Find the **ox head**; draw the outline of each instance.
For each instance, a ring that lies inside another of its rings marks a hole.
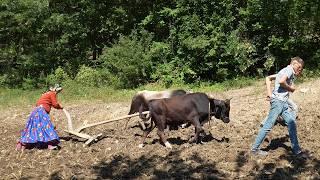
[[[231,99],[222,100],[218,100],[216,99],[210,98],[210,101],[211,115],[218,119],[222,120],[225,123],[229,123],[230,121],[229,115],[230,111],[230,101]]]

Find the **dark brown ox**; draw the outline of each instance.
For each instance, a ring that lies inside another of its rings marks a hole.
[[[164,131],[168,125],[171,126],[177,126],[185,123],[189,123],[195,126],[195,135],[192,141],[198,143],[199,134],[203,132],[202,124],[208,120],[213,116],[216,118],[221,120],[225,123],[229,123],[230,100],[219,100],[212,98],[208,97],[205,93],[191,93],[180,96],[173,97],[169,99],[163,99],[153,100],[149,102],[149,108],[151,121],[155,123],[155,126],[153,127],[147,128],[144,132],[142,143],[138,147],[143,147],[146,138],[148,134],[152,131],[154,127],[158,128],[157,134],[166,147],[171,148],[171,144],[167,140],[164,134]]]
[[[130,110],[128,114],[132,114],[136,113],[140,111],[149,111],[148,104],[150,100],[166,98],[170,98],[175,96],[179,96],[183,95],[187,93],[185,90],[179,90],[181,89],[177,90],[173,90],[157,91],[150,91],[146,90],[140,91],[133,96],[131,103]],[[143,114],[139,116],[142,118],[144,118]]]

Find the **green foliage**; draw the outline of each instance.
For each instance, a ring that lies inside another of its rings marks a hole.
[[[83,85],[84,86],[88,86],[90,87],[95,86],[97,87],[107,83],[105,82],[108,82],[108,74],[110,73],[106,72],[105,73],[101,70],[99,71],[90,67],[82,66],[81,67],[75,78],[75,81],[78,83]]]
[[[182,64],[180,60],[176,58],[172,60],[173,56],[169,43],[154,42],[151,46],[148,56],[151,58],[152,64],[152,70],[151,77],[152,81],[158,82],[162,84],[166,87],[169,87],[174,84],[180,84],[184,83],[187,77],[190,77],[194,75],[194,72],[190,69],[189,64],[189,63]]]
[[[307,68],[314,69],[319,69],[320,65],[320,49],[318,49],[310,59],[310,63],[313,65],[310,67]]]
[[[13,1],[1,1],[0,8],[0,40],[1,44],[0,57],[0,74],[6,76],[6,84],[9,86],[21,86],[21,83],[31,77],[37,79],[43,66],[41,62],[44,58],[39,57],[39,53],[42,52],[45,46],[43,46],[43,40],[47,36],[41,32],[43,20],[45,18],[47,11],[47,1],[35,1],[29,0],[19,1],[15,0]]]
[[[128,1],[114,0],[108,1],[70,0],[66,1],[28,0],[0,0],[0,82],[1,86],[30,88],[37,87],[43,87],[46,83],[70,81],[76,76],[76,81],[87,86],[101,86],[108,85],[120,88],[130,88],[156,81],[163,83],[168,87],[178,83],[193,83],[197,81],[219,82],[240,77],[260,76],[277,72],[288,63],[290,58],[294,56],[300,56],[305,60],[307,69],[311,71],[320,67],[320,28],[320,4],[317,0],[273,1],[261,1],[257,0],[239,1],[224,0],[218,1],[207,0],[195,1],[178,0],[174,1]],[[63,67],[63,72],[70,76],[66,77],[59,72],[55,72],[59,67]]]
[[[185,45],[188,49],[193,50],[199,49],[203,49],[207,48],[210,44],[210,42],[207,38],[206,36],[202,35],[198,36],[197,36],[193,38],[194,37],[188,37],[184,40],[182,41],[183,45]]]
[[[178,64],[179,61],[171,61],[171,62],[163,64],[159,64],[154,72],[151,77],[152,77],[154,81],[158,81],[159,83],[164,84],[164,86],[168,88],[169,87],[174,84],[182,84],[185,82],[186,78],[194,75],[195,73],[189,68],[188,64]]]
[[[314,9],[319,10],[320,6],[318,2],[312,0],[308,1],[267,1],[250,0],[247,4],[248,6],[242,9],[242,23],[246,27],[244,30],[246,36],[250,38],[258,51],[258,57],[259,55],[257,66],[264,67],[262,66],[269,57],[274,57],[274,63],[271,69],[273,71],[278,71],[280,67],[282,67],[288,64],[290,58],[294,56],[301,56],[305,61],[307,67],[314,63],[310,59],[316,52],[320,44],[319,38],[314,38],[319,36],[320,32],[319,28],[320,19],[319,12]]]
[[[1,79],[3,85],[9,87],[21,87],[21,83],[23,79],[19,73],[15,71],[14,71],[7,73],[3,74]]]
[[[57,84],[55,83],[64,84],[62,83],[70,79],[69,75],[60,67],[58,67],[53,74],[48,75],[46,79],[47,85],[48,85]]]
[[[32,89],[37,88],[37,81],[36,79],[28,78],[24,78],[22,84],[22,89]]]
[[[170,46],[170,44],[162,42],[152,42],[152,44],[148,53],[149,58],[150,57],[153,64],[154,65],[165,63],[166,63],[172,58],[172,54]]]
[[[169,87],[175,82],[180,82],[183,80],[181,76],[178,76],[180,75],[174,72],[177,72],[176,66],[172,63],[166,63],[164,64],[159,64],[156,68],[155,74],[154,72],[151,77],[155,80],[160,82],[161,83],[162,83],[166,86],[164,87]]]
[[[111,48],[107,48],[104,52],[100,59],[104,62],[104,67],[113,75],[119,77],[121,82],[120,87],[129,88],[136,87],[140,84],[147,82],[150,74],[151,63],[149,55],[147,56],[149,50],[149,46],[148,37],[146,39],[138,40],[133,34],[133,38],[127,37],[121,37],[118,43]]]
[[[0,86],[5,86],[6,79],[4,75],[2,76],[0,76]]]

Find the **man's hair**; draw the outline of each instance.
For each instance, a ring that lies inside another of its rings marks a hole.
[[[302,65],[303,66],[304,66],[304,62],[303,59],[299,58],[301,57],[296,56],[296,57],[291,58],[291,60],[290,64],[293,64],[298,63]]]

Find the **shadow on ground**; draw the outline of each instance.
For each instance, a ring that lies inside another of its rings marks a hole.
[[[112,160],[102,160],[99,164],[92,167],[95,174],[97,175],[98,179],[110,179],[124,179],[141,178],[164,179],[174,178],[175,179],[225,179],[227,176],[216,168],[216,163],[205,160],[200,158],[197,153],[193,153],[191,156],[186,159],[181,159],[181,151],[172,150],[169,154],[163,157],[156,155],[148,157],[144,155],[137,159],[132,159],[125,155],[119,155],[115,156]]]
[[[319,179],[320,169],[320,160],[314,158],[312,153],[306,149],[305,152],[307,156],[303,158],[295,155],[291,151],[291,147],[286,146],[284,143],[288,141],[288,136],[283,137],[274,139],[270,143],[264,150],[268,151],[270,150],[277,150],[278,148],[282,148],[286,149],[285,154],[281,154],[277,157],[276,161],[272,160],[269,155],[265,157],[250,154],[250,152],[242,151],[237,154],[236,162],[236,166],[235,170],[238,178],[250,177],[256,179],[297,179],[297,175],[298,176],[303,173],[308,175],[305,179]],[[245,166],[251,169],[243,169],[244,166],[249,164],[251,162],[250,166]],[[278,165],[280,161],[286,162],[282,165]],[[258,162],[260,158],[262,161]],[[272,152],[277,153],[276,151]]]
[[[260,169],[256,176],[257,179],[296,179],[298,175],[302,173],[306,173],[306,179],[319,179],[319,172],[320,162],[318,159],[310,157],[308,158],[301,158],[297,157],[290,153],[280,155],[279,160],[284,160],[288,162],[289,163],[285,166],[278,166],[274,163],[267,163],[262,165],[259,169]]]

